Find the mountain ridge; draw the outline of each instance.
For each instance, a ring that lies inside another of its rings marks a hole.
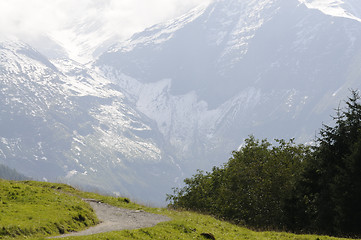
[[[326,123],[332,111],[347,94],[350,88],[361,88],[361,50],[359,22],[349,18],[328,15],[297,0],[250,0],[246,1],[215,1],[206,6],[202,6],[176,19],[154,26],[136,34],[128,41],[117,43],[91,63],[84,64],[77,62],[61,52],[61,47],[55,48],[54,56],[40,54],[47,46],[38,51],[21,41],[11,38],[0,42],[0,95],[1,107],[0,162],[38,179],[59,180],[77,185],[81,184],[140,199],[149,199],[151,203],[164,204],[165,193],[170,192],[171,187],[181,185],[181,180],[194,174],[196,169],[210,170],[213,166],[222,164],[249,134],[253,134],[258,138],[295,138],[297,142],[311,142],[322,121]]]

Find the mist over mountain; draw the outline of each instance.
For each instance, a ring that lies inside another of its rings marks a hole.
[[[216,0],[206,6],[201,6],[178,18],[148,28],[125,41],[117,42],[115,37],[102,36],[102,24],[95,24],[84,33],[80,25],[71,29],[75,39],[80,40],[89,35],[80,51],[66,49],[66,45],[61,46],[54,35],[44,36],[45,45],[11,37],[0,38],[0,162],[31,177],[65,181],[75,184],[98,188],[162,205],[166,194],[184,178],[194,174],[197,168],[209,170],[212,166],[222,164],[250,133],[259,138],[295,138],[297,142],[311,142],[321,125],[331,120],[330,116],[348,94],[350,88],[361,89],[361,10],[356,0],[338,1],[327,5],[325,1],[285,0]],[[69,52],[88,58],[99,56],[86,65],[76,62]],[[90,36],[101,36],[105,38],[92,41]],[[107,48],[103,45],[107,38],[111,47]]]
[[[322,122],[328,123],[333,110],[348,93],[350,88],[360,88],[360,22],[348,17],[337,17],[325,14],[313,4],[311,9],[298,1],[279,0],[275,1],[235,1],[215,1],[206,8],[199,8],[177,19],[153,27],[133,36],[130,40],[114,45],[110,50],[99,57],[96,64],[111,81],[118,83],[136,104],[138,109],[157,122],[160,130],[186,160],[196,159],[198,163],[203,162],[205,166],[224,158],[242,142],[242,138],[250,134],[254,134],[259,137],[276,138],[295,138],[301,142],[312,141]]]
[[[15,170],[7,167],[7,166],[0,164],[0,179],[14,180],[18,181],[29,180],[29,178],[19,173]]]

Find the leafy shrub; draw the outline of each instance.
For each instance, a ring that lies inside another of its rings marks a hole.
[[[303,167],[303,163],[310,154],[310,148],[303,145],[295,145],[293,141],[276,140],[278,146],[272,146],[266,139],[261,141],[257,140],[252,136],[245,140],[245,145],[238,151],[233,152],[233,157],[221,168],[214,167],[211,173],[204,173],[200,171],[191,178],[184,180],[186,186],[180,189],[174,189],[174,194],[168,196],[172,206],[178,208],[182,208],[199,211],[211,214],[221,218],[259,228],[269,227],[278,229],[283,228],[285,224],[284,211],[285,204],[297,182]]]

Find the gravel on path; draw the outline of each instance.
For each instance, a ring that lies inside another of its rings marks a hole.
[[[83,231],[70,233],[54,237],[55,238],[59,238],[73,236],[82,236],[113,231],[128,230],[150,227],[154,226],[161,222],[170,221],[171,219],[165,216],[151,213],[145,212],[141,210],[132,210],[124,209],[116,207],[97,201],[93,199],[84,199],[84,201],[88,202],[94,210],[97,216],[101,223],[95,226],[89,228]]]

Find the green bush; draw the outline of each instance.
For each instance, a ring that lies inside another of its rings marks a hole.
[[[204,173],[200,171],[191,178],[185,180],[186,186],[180,189],[175,189],[173,195],[168,195],[168,199],[173,207],[182,208],[199,211],[211,214],[221,218],[259,228],[268,228],[281,229],[285,226],[284,208],[287,200],[291,197],[291,193],[302,172],[303,164],[310,155],[310,148],[302,145],[295,145],[293,141],[276,140],[277,146],[273,146],[266,140],[259,141],[252,136],[245,140],[245,145],[238,151],[233,152],[233,157],[221,168],[214,167],[211,173]]]

